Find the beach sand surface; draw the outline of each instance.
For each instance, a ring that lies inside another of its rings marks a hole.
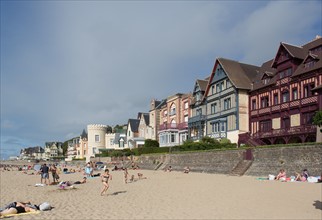
[[[133,183],[124,184],[123,171],[110,171],[113,177],[107,195],[101,196],[100,192],[102,185],[100,178],[96,177],[88,179],[87,183],[78,185],[74,188],[62,190],[55,186],[36,187],[35,183],[40,183],[40,176],[24,174],[20,171],[0,171],[0,208],[13,201],[31,201],[31,203],[39,204],[43,202],[49,202],[54,208],[50,211],[43,211],[39,214],[33,214],[16,216],[11,219],[322,219],[322,184],[313,183],[265,181],[258,180],[254,177],[246,176],[241,177],[215,174],[197,173],[189,173],[142,170],[129,170],[129,174],[137,177]],[[60,174],[61,180],[76,181],[82,179],[84,175],[79,172],[69,174]],[[147,179],[138,180],[137,172],[142,172]]]

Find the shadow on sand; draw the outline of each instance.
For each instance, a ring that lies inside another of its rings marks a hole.
[[[316,209],[318,209],[322,210],[322,202],[317,200],[315,202],[314,200],[313,207],[314,205]]]

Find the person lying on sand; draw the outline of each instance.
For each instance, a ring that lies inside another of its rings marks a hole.
[[[14,214],[24,213],[29,212],[34,212],[38,210],[39,210],[39,206],[33,205],[32,206],[30,202],[13,202],[6,206],[4,210],[0,212],[0,217],[3,216]]]

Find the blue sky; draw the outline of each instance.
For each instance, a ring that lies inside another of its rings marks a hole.
[[[317,35],[321,35],[322,1],[150,1],[12,1],[1,1],[1,133],[0,158],[6,158],[10,155],[18,155],[21,148],[33,146],[43,146],[48,141],[65,141],[80,134],[87,124],[97,123],[111,125],[126,124],[129,118],[135,118],[138,112],[148,112],[151,98],[162,99],[179,92],[184,93],[192,91],[196,79],[202,79],[210,75],[216,57],[223,57],[251,64],[258,65],[274,57],[280,42],[301,45],[313,39]]]

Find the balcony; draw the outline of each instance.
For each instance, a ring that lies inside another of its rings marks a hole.
[[[313,104],[317,105],[318,97],[319,96],[313,96],[305,98],[296,100],[294,100],[290,101],[264,108],[261,108],[257,110],[252,110],[250,113],[251,116],[255,116],[259,115],[268,114],[274,112],[283,110],[287,110],[291,108],[300,108],[303,106]]]
[[[261,138],[280,137],[293,135],[310,134],[315,134],[316,132],[316,126],[314,125],[303,125],[301,126],[291,127],[287,129],[274,129],[270,131],[264,132],[258,132],[253,134],[252,137],[257,138]]]
[[[186,122],[182,122],[184,123],[171,123],[163,124],[159,126],[159,131],[161,131],[171,129],[183,130],[188,129],[188,123]]]
[[[188,123],[191,124],[189,123],[194,123],[198,122],[205,121],[207,117],[205,116],[207,115],[199,115],[195,116],[188,118]]]

